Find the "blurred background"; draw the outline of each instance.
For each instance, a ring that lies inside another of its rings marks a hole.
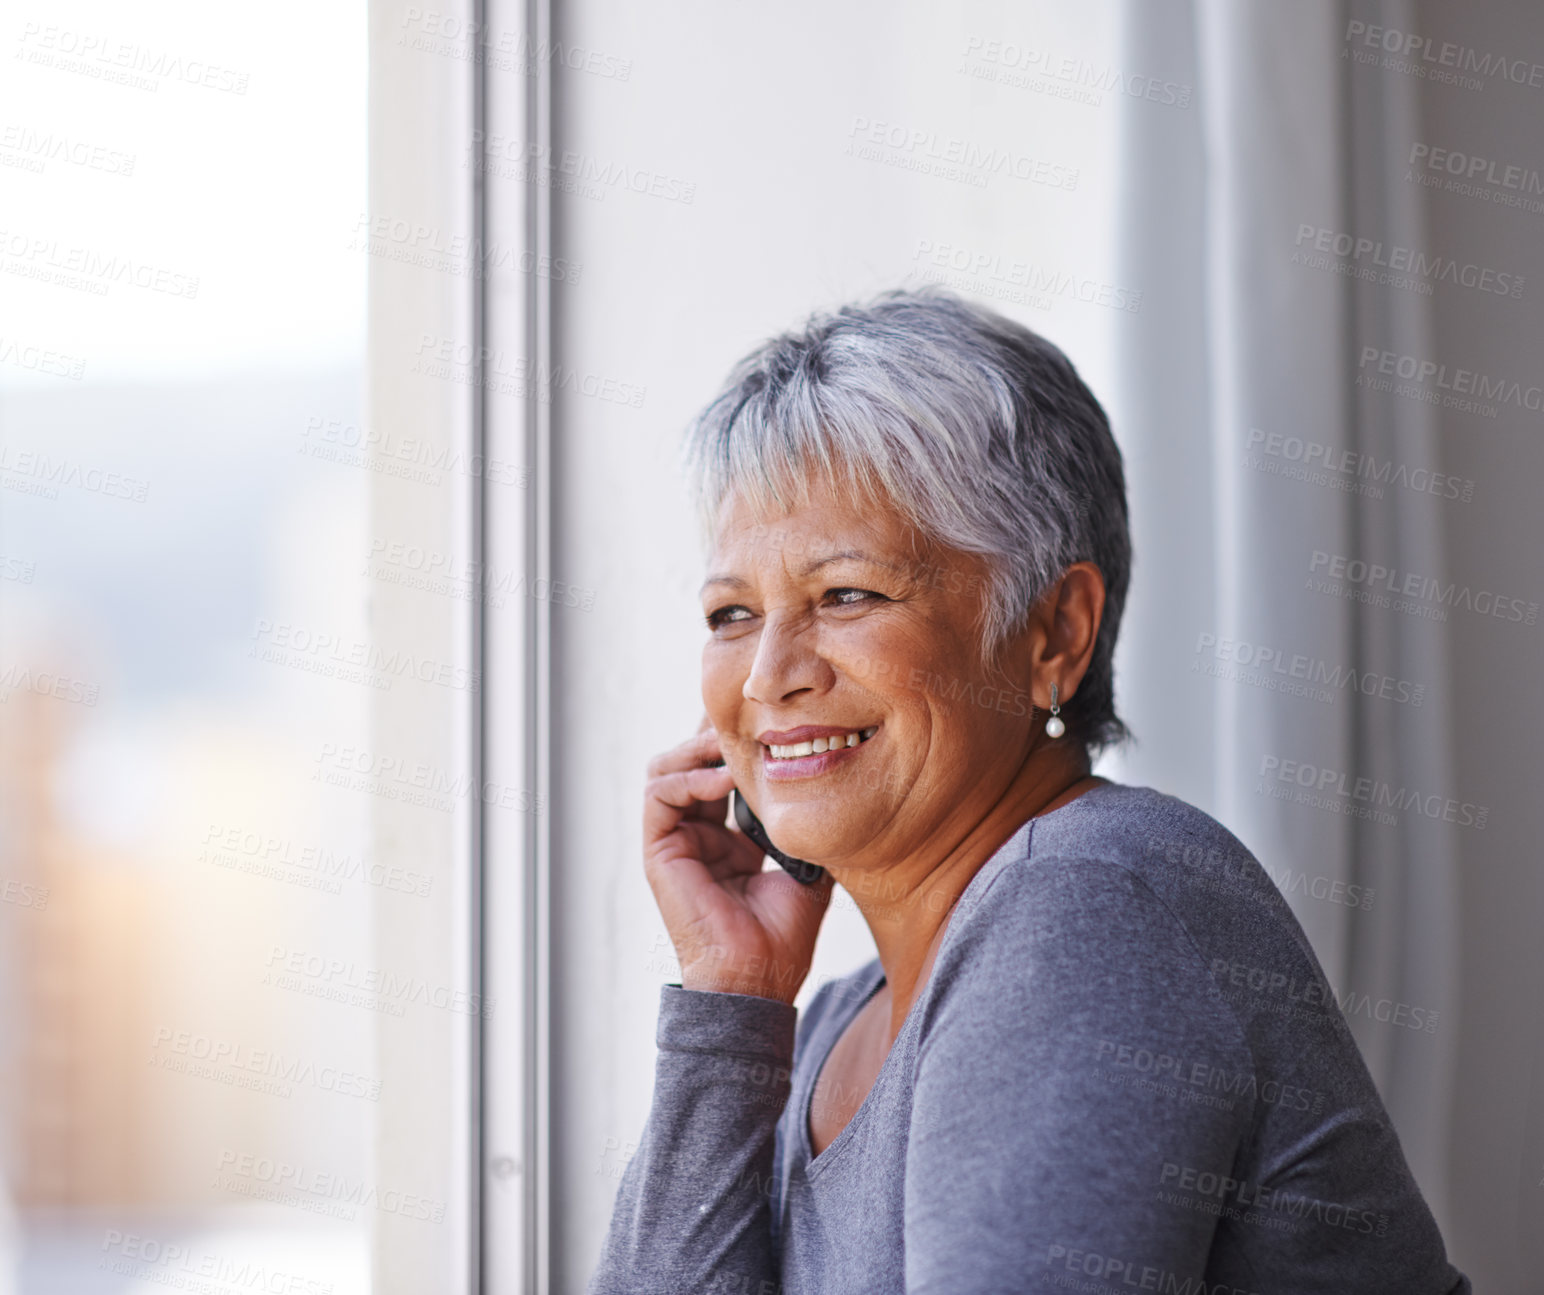
[[[819,310],[890,287],[938,281],[1051,337],[1106,404],[1126,459],[1137,559],[1117,666],[1117,703],[1138,737],[1099,771],[1186,797],[1241,836],[1287,896],[1324,964],[1458,1265],[1486,1292],[1544,1290],[1544,885],[1539,878],[1544,484],[1543,225],[1544,16],[1502,4],[1121,0],[640,10],[610,1],[218,5],[16,2],[0,22],[0,537],[0,1293],[582,1291],[650,1101],[658,988],[679,973],[638,863],[643,766],[698,724],[701,559],[675,456],[682,428],[748,348]],[[874,955],[852,900],[839,894],[800,1000]]]
[[[373,1014],[315,996],[304,974],[286,988],[274,950],[316,950],[369,966],[374,879],[366,795],[325,792],[312,777],[323,745],[363,745],[371,688],[320,674],[330,655],[270,627],[366,643],[368,470],[308,454],[323,419],[358,425],[363,415],[367,258],[348,244],[366,203],[367,44],[364,6],[291,4],[245,12],[192,5],[10,5],[4,15],[6,74],[0,92],[0,748],[0,1105],[5,1194],[0,1290],[115,1293],[207,1281],[210,1289],[367,1290],[371,1216],[354,1189],[373,1182],[374,1114],[385,1082],[375,1056]],[[279,1177],[279,1163],[339,1180],[320,1193]]]

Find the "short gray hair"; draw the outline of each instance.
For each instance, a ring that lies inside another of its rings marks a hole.
[[[1024,326],[933,284],[881,293],[871,301],[812,315],[804,327],[762,343],[735,366],[719,395],[690,423],[682,452],[704,537],[709,537],[727,495],[736,494],[762,515],[804,505],[812,473],[845,486],[850,497],[894,505],[918,532],[947,548],[983,556],[988,572],[981,626],[983,661],[992,662],[1031,608],[1073,562],[1090,561],[1100,569],[1107,589],[1103,617],[1087,674],[1063,713],[1069,733],[1094,753],[1131,736],[1113,708],[1113,653],[1129,581],[1131,550],[1123,464],[1104,411],[1060,349]]]

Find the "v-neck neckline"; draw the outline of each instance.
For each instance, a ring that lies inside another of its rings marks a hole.
[[[879,1071],[860,1105],[833,1139],[818,1155],[814,1151],[809,1127],[815,1092],[824,1069],[837,1043],[851,1024],[872,1000],[886,981],[882,966],[876,956],[869,973],[874,979],[853,1010],[834,1023],[813,1071],[808,1090],[800,1104],[800,1126],[799,1133],[805,1177],[812,1176],[833,1158],[832,1153],[849,1139],[849,1134],[867,1108],[890,1070],[902,1039],[910,1028],[920,997],[912,1003],[900,1032],[889,1048]]]
[[[798,1136],[804,1174],[808,1180],[822,1171],[854,1136],[853,1131],[868,1110],[897,1063],[896,1058],[919,1016],[919,1006],[927,996],[938,961],[955,935],[957,911],[951,914],[928,977],[912,1001],[903,1024],[862,1102],[838,1134],[817,1156],[813,1150],[809,1120],[819,1079],[842,1035],[887,980],[877,955],[871,962],[871,982],[854,1008],[832,1024],[805,1094],[800,1103]],[[967,910],[994,877],[1019,854],[1009,848],[1022,833],[1024,839],[1022,848],[1025,858],[1032,853],[1035,827],[1041,820],[1062,815],[1117,784],[1103,780],[1055,810],[1028,818],[966,885],[957,904]]]

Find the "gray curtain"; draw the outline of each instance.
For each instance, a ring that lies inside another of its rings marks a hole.
[[[1194,86],[1190,109],[1177,112],[1132,99],[1124,117],[1124,273],[1145,289],[1139,321],[1123,335],[1116,415],[1130,470],[1138,569],[1118,666],[1121,708],[1142,740],[1117,763],[1120,777],[1169,790],[1208,809],[1248,844],[1287,895],[1345,1006],[1350,1024],[1398,1129],[1407,1157],[1440,1222],[1449,1218],[1448,1140],[1458,1036],[1457,831],[1476,830],[1442,818],[1474,816],[1476,797],[1454,781],[1448,686],[1449,626],[1422,610],[1396,611],[1387,584],[1446,574],[1444,500],[1409,485],[1410,474],[1441,469],[1437,418],[1429,404],[1358,384],[1392,356],[1430,356],[1432,295],[1420,284],[1378,283],[1388,251],[1355,250],[1354,239],[1425,249],[1420,186],[1405,182],[1404,154],[1419,135],[1415,79],[1355,68],[1346,35],[1352,17],[1410,30],[1404,7],[1224,0],[1138,0],[1125,9],[1124,69]],[[1399,573],[1372,583],[1356,562]]]

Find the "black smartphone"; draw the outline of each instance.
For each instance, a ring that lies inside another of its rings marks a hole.
[[[785,854],[773,845],[762,823],[736,788],[731,788],[731,802],[735,820],[741,831],[799,882],[805,885],[817,885],[826,871],[820,866]],[[721,759],[711,762],[710,767],[722,767],[726,762]]]

